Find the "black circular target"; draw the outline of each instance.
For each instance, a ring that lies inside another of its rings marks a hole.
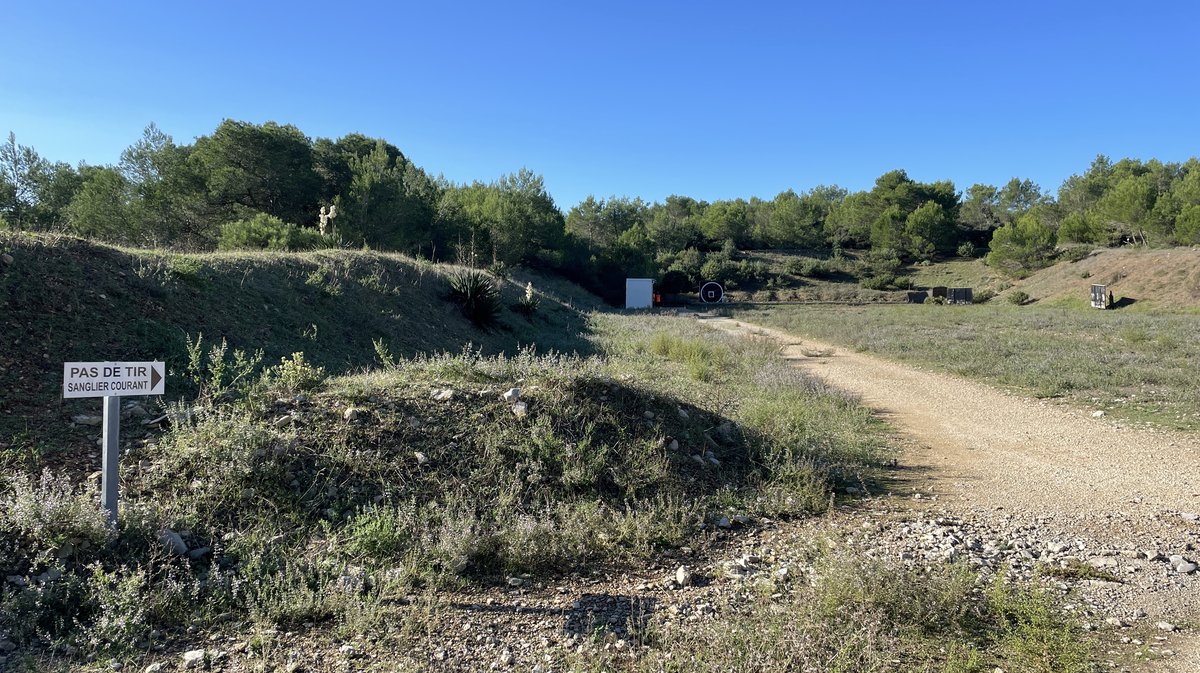
[[[701,301],[705,303],[720,303],[724,297],[724,291],[722,286],[718,282],[710,281],[701,285],[700,292]]]

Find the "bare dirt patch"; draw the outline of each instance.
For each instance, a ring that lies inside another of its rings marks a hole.
[[[901,460],[912,507],[927,511],[930,497],[936,498],[937,509],[993,529],[1038,530],[1041,538],[1061,540],[1069,549],[1050,558],[1059,565],[1078,561],[1113,568],[1122,583],[1086,581],[1078,588],[1085,601],[1121,620],[1121,615],[1148,613],[1151,624],[1160,619],[1194,623],[1200,612],[1200,593],[1195,573],[1182,573],[1154,558],[1177,555],[1193,560],[1200,540],[1200,524],[1193,518],[1200,509],[1200,437],[1190,434],[1121,427],[1087,412],[1022,397],[949,375],[928,372],[771,329],[728,319],[711,319],[713,327],[779,340],[783,357],[830,384],[857,395],[897,429],[910,446]],[[1176,636],[1175,656],[1161,661],[1162,670],[1200,670],[1200,644],[1195,637]]]

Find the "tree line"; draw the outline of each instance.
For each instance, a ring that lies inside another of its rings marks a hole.
[[[1097,157],[1085,171],[1066,180],[1054,195],[1028,179],[1014,178],[1003,186],[976,184],[960,193],[951,181],[918,182],[899,169],[880,176],[870,190],[851,192],[836,186],[819,186],[803,192],[787,190],[768,200],[759,198],[706,201],[675,195],[655,204],[631,197],[587,198],[563,213],[546,191],[542,177],[524,169],[489,182],[455,183],[428,174],[388,141],[353,133],[337,139],[309,139],[296,126],[228,120],[190,144],[179,144],[153,124],[109,167],[50,162],[10,134],[0,149],[0,227],[65,232],[122,244],[190,249],[241,248],[299,249],[326,246],[361,246],[477,265],[529,265],[558,271],[608,295],[629,275],[656,276],[683,290],[703,278],[737,279],[760,271],[737,261],[739,249],[794,248],[818,256],[860,249],[881,274],[906,262],[986,253],[990,264],[1015,272],[1047,263],[1061,244],[1187,245],[1200,243],[1200,160],[1178,163]]]

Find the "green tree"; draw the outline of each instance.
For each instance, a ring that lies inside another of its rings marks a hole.
[[[1186,245],[1200,244],[1200,205],[1192,204],[1184,207],[1177,217],[1175,227],[1175,234],[1179,243]]]
[[[566,230],[596,248],[608,248],[614,245],[620,235],[637,225],[644,224],[647,212],[646,204],[639,199],[611,197],[606,200],[598,200],[590,194],[586,199],[570,210],[566,218]]]
[[[1097,219],[1089,215],[1077,213],[1069,213],[1063,219],[1057,231],[1057,239],[1063,242],[1102,244],[1107,244],[1107,229],[1099,223]]]
[[[131,202],[137,206],[137,216],[141,219],[135,228],[146,243],[158,245],[176,245],[188,248],[208,248],[216,243],[218,223],[229,217],[228,209],[210,204],[207,195],[207,184],[198,163],[188,161],[192,147],[176,145],[171,137],[160,130],[153,122],[144,129],[142,137],[122,153],[118,168],[132,191]]]
[[[906,216],[900,205],[893,204],[880,213],[872,224],[870,232],[870,245],[872,249],[900,250],[904,248],[904,231]]]
[[[700,232],[712,243],[728,240],[734,241],[739,247],[744,246],[749,242],[750,229],[747,214],[748,206],[747,202],[741,199],[727,201],[717,201],[712,203],[705,209],[700,217],[699,224]]]
[[[81,236],[113,242],[132,244],[147,244],[140,208],[141,204],[135,198],[133,187],[119,170],[109,167],[88,168],[82,186],[66,210],[70,230]]]
[[[1106,192],[1096,204],[1096,210],[1107,222],[1111,229],[1135,241],[1148,242],[1147,235],[1151,228],[1151,217],[1157,195],[1152,179],[1145,174],[1137,176],[1129,175],[1121,179]]]
[[[952,250],[957,243],[953,222],[947,215],[941,204],[935,201],[927,201],[906,216],[904,227],[904,247],[910,255],[919,259],[930,259],[935,252]]]
[[[314,167],[312,144],[296,127],[268,122],[261,125],[225,119],[212,135],[198,138],[190,157],[204,177],[208,198],[223,214],[263,212],[304,226],[315,223],[319,209],[319,199],[322,182]]]
[[[990,251],[987,257],[987,263],[992,266],[1014,274],[1038,268],[1045,265],[1052,257],[1056,243],[1056,233],[1032,214],[1026,214],[1013,223],[1004,225],[995,230],[989,246]]]
[[[356,244],[366,243],[375,247],[419,254],[424,247],[432,257],[436,246],[432,231],[439,199],[437,189],[425,174],[406,160],[403,155],[392,151],[384,141],[377,140],[373,150],[362,154],[355,153],[346,155],[352,178],[344,196],[336,200],[339,212],[335,225],[338,236]]]
[[[492,261],[510,264],[529,263],[559,267],[567,243],[564,218],[545,189],[543,178],[523,167],[518,173],[503,176],[496,182],[488,184],[478,182],[448,188],[445,203],[439,205],[439,211],[453,212],[462,224],[462,232],[466,239],[460,245],[469,245],[478,255],[488,250]]]
[[[39,186],[44,180],[50,164],[31,147],[18,144],[14,133],[10,132],[6,142],[0,145],[0,213],[14,228],[35,228],[37,223],[34,210],[37,205]]]
[[[820,248],[824,246],[825,239],[824,230],[825,221],[833,207],[840,198],[844,198],[844,189],[821,187],[799,196],[792,189],[782,192],[776,196],[771,205],[770,216],[764,233],[762,237],[765,244],[772,247]]]
[[[661,204],[655,204],[649,208],[646,218],[647,234],[658,250],[662,251],[675,252],[699,245],[702,241],[698,223],[706,204],[685,196],[671,195]]]

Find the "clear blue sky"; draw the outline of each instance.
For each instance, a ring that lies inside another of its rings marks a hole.
[[[355,131],[388,139],[430,172],[458,181],[490,180],[524,166],[542,175],[560,207],[566,210],[588,194],[641,196],[655,201],[675,192],[709,200],[834,184],[861,190],[887,169],[904,168],[918,180],[952,179],[959,188],[1027,176],[1054,191],[1066,176],[1083,170],[1097,153],[1178,161],[1200,153],[1200,10],[1194,2],[976,2],[674,3],[637,2],[341,3],[168,2],[68,3],[6,1],[3,9],[4,65],[0,69],[0,127],[52,160],[111,164],[151,120],[182,143],[212,131],[223,118],[293,123],[311,137],[335,137]]]

